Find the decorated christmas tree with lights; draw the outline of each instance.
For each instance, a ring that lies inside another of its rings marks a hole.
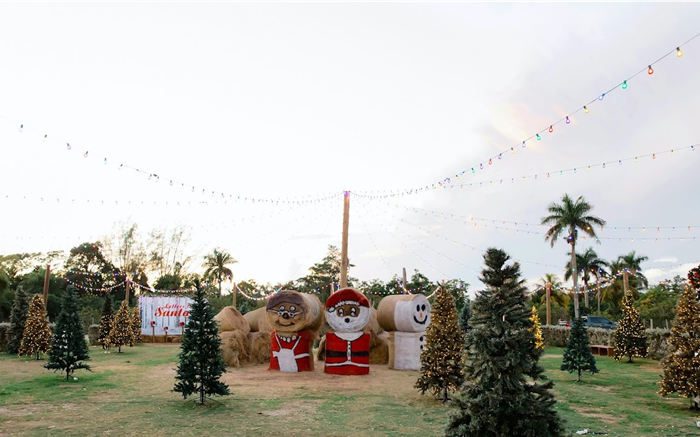
[[[132,336],[132,343],[143,343],[141,321],[138,307],[134,307],[131,315],[130,324]]]
[[[524,436],[555,437],[563,435],[562,423],[554,407],[555,400],[551,390],[554,382],[541,383],[537,381],[544,378],[544,370],[538,362],[543,350],[534,347],[535,341],[529,311],[525,303],[525,286],[520,274],[520,263],[506,264],[511,258],[504,251],[490,247],[484,256],[486,268],[482,270],[481,280],[486,286],[484,291],[480,292],[472,303],[471,329],[467,335],[468,352],[465,381],[455,402],[458,409],[450,418],[446,431],[446,437]]]
[[[697,293],[692,287],[688,287],[683,290],[678,302],[669,344],[669,351],[665,359],[661,362],[663,373],[660,383],[661,387],[660,393],[662,397],[674,392],[683,397],[690,398],[690,409],[698,409],[698,403],[697,398],[700,394],[700,358],[699,354],[700,348],[700,304],[697,299]]]
[[[575,318],[564,350],[563,361],[561,367],[561,371],[577,372],[577,382],[581,382],[581,373],[586,370],[592,374],[598,373],[595,357],[593,355],[590,348],[590,341],[587,329],[584,324],[582,318]]]
[[[700,299],[700,266],[691,269],[688,273],[688,278],[690,286],[696,291],[698,295],[698,299]]]
[[[534,347],[538,350],[544,352],[545,348],[542,330],[537,311],[533,305],[530,316],[530,320],[532,324],[531,330],[533,335],[534,341]]]
[[[121,353],[122,346],[133,346],[133,339],[130,316],[129,312],[128,301],[124,300],[121,305],[113,320],[112,328],[110,332],[108,340],[109,344],[118,348],[118,353]]]
[[[40,360],[40,355],[47,352],[50,348],[51,338],[51,330],[48,323],[43,299],[41,295],[35,294],[31,301],[23,335],[19,350],[19,356],[36,356],[36,360]]]
[[[10,320],[10,326],[7,335],[8,339],[6,347],[6,352],[13,355],[18,353],[20,348],[26,323],[28,311],[29,311],[29,299],[27,294],[22,287],[19,287],[15,295],[11,311]]]
[[[614,359],[618,361],[625,356],[629,357],[627,362],[631,363],[633,357],[647,357],[647,340],[644,326],[641,321],[639,313],[634,305],[632,294],[628,292],[623,300],[622,313],[622,317],[618,322],[617,327],[613,333],[613,347],[615,351]]]
[[[464,343],[464,338],[462,332],[459,328],[455,305],[451,293],[441,284],[436,293],[431,313],[431,321],[426,331],[425,347],[422,352],[420,359],[421,363],[420,376],[414,386],[423,393],[430,391],[436,396],[442,395],[443,402],[448,400],[448,392],[458,390],[464,380],[462,352]]]
[[[112,305],[112,300],[111,295],[107,294],[105,297],[105,301],[100,322],[98,338],[97,340],[101,343],[103,349],[107,349],[110,347],[109,338],[110,333],[112,329],[113,321],[114,317]]]
[[[83,326],[77,304],[77,298],[74,287],[70,287],[64,298],[62,308],[56,321],[52,343],[48,361],[44,367],[56,371],[61,371],[65,372],[67,382],[75,370],[81,369],[90,370],[90,366],[82,362],[90,359],[88,349],[83,330]]]
[[[198,283],[189,319],[183,334],[175,385],[173,391],[181,393],[185,399],[193,394],[199,397],[198,401],[203,405],[206,398],[212,395],[230,395],[228,386],[219,379],[226,370],[226,364],[221,356],[220,349],[221,342],[218,326],[215,320],[213,311],[205,296],[204,288]]]

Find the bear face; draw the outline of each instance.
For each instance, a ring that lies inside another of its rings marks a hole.
[[[267,309],[268,315],[268,320],[275,329],[286,331],[295,331],[294,327],[302,321],[305,321],[303,315],[306,310],[297,303],[291,302],[282,302]]]

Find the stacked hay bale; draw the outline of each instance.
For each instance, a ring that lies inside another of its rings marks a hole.
[[[421,294],[397,295],[387,296],[380,301],[377,311],[377,319],[380,326],[388,332],[389,368],[399,370],[420,370],[420,356],[425,343],[425,331],[430,322],[430,315],[431,307],[425,296]]]
[[[249,361],[254,364],[261,364],[268,363],[270,359],[271,336],[272,328],[267,320],[265,307],[246,313],[243,317],[248,322],[250,329],[247,337],[249,348]]]
[[[220,332],[222,356],[227,365],[231,367],[239,367],[250,360],[250,349],[248,339],[250,328],[248,323],[238,310],[231,305],[222,309],[214,318],[218,323]]]

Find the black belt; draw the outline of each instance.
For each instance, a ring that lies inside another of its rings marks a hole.
[[[339,351],[334,351],[326,350],[326,357],[331,358],[343,358],[347,357],[347,352]],[[351,357],[368,357],[370,352],[366,351],[357,351],[355,352],[351,352]]]

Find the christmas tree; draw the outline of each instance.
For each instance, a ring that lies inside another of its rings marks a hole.
[[[10,326],[7,335],[8,339],[6,347],[6,351],[10,354],[17,354],[19,351],[26,323],[27,315],[29,308],[29,303],[28,296],[22,287],[18,287],[12,306],[10,318]]]
[[[62,308],[56,321],[52,345],[47,364],[43,367],[57,371],[65,371],[66,375],[66,380],[68,380],[75,370],[80,369],[90,370],[90,366],[81,361],[90,359],[88,352],[88,348],[86,343],[82,323],[77,305],[77,300],[75,289],[72,287],[67,290],[67,293],[64,298]]]
[[[441,284],[437,291],[431,314],[431,321],[426,331],[425,347],[421,354],[421,374],[414,387],[423,393],[429,390],[436,396],[443,394],[443,402],[448,401],[448,391],[456,391],[461,385],[464,379],[462,354],[464,339],[462,332],[459,328],[455,305],[451,293]]]
[[[687,276],[689,281],[690,286],[696,291],[698,295],[698,299],[700,299],[700,266],[694,268],[689,271]]]
[[[109,344],[118,347],[118,353],[121,353],[121,346],[133,346],[133,339],[130,321],[129,309],[127,300],[123,300],[121,305],[117,313],[114,317],[111,331],[110,332],[108,340]]]
[[[690,398],[691,404],[691,409],[698,409],[697,397],[700,393],[700,357],[698,353],[700,349],[700,305],[697,300],[697,292],[691,287],[685,287],[679,299],[676,310],[676,315],[669,341],[670,347],[667,356],[661,363],[664,370],[660,383],[661,387],[660,393],[663,397],[674,392],[684,397]]]
[[[132,334],[132,343],[143,343],[141,321],[138,307],[134,307],[131,317],[130,321],[130,325]]]
[[[537,309],[533,306],[531,311],[530,320],[532,324],[531,330],[534,338],[534,347],[540,351],[544,352],[545,348],[543,336],[538,314]]]
[[[489,248],[484,256],[486,267],[482,272],[481,280],[486,287],[472,303],[471,329],[467,335],[468,355],[464,384],[454,402],[459,409],[450,418],[446,432],[447,437],[494,437],[517,436],[556,437],[563,435],[562,423],[554,407],[555,400],[550,390],[554,384],[550,381],[543,384],[538,382],[543,376],[544,369],[537,362],[543,351],[535,348],[530,313],[525,304],[525,294],[524,280],[520,279],[520,263],[506,264],[510,257],[502,250]]]
[[[590,341],[587,329],[584,324],[582,318],[573,319],[573,325],[571,329],[567,343],[564,350],[563,361],[561,367],[561,371],[578,372],[577,382],[581,381],[581,375],[582,371],[588,371],[592,374],[599,373],[596,365],[596,361],[590,349]]]
[[[222,374],[226,369],[226,365],[220,354],[220,346],[221,342],[217,325],[212,308],[206,299],[203,287],[198,283],[189,319],[183,334],[176,379],[178,381],[172,390],[181,393],[185,399],[191,394],[198,394],[200,403],[205,404],[205,398],[214,395],[229,395],[229,389],[227,385],[219,380]]]
[[[107,349],[110,347],[109,340],[109,336],[112,329],[114,314],[113,315],[112,300],[111,295],[107,294],[105,297],[105,301],[100,322],[98,340],[101,344],[103,349]]]
[[[459,326],[463,333],[466,334],[470,328],[469,321],[471,317],[471,301],[467,298],[464,303],[462,310],[460,313],[459,322]]]
[[[627,293],[623,300],[622,313],[622,317],[619,321],[614,333],[613,347],[615,351],[614,359],[618,361],[625,356],[629,357],[628,362],[632,362],[633,356],[642,357],[647,357],[647,341],[644,326],[640,319],[639,313],[633,305],[632,293]]]
[[[35,294],[31,301],[23,335],[19,350],[19,356],[31,355],[35,355],[38,361],[42,353],[46,353],[49,349],[52,335],[48,323],[43,299],[41,295]]]

